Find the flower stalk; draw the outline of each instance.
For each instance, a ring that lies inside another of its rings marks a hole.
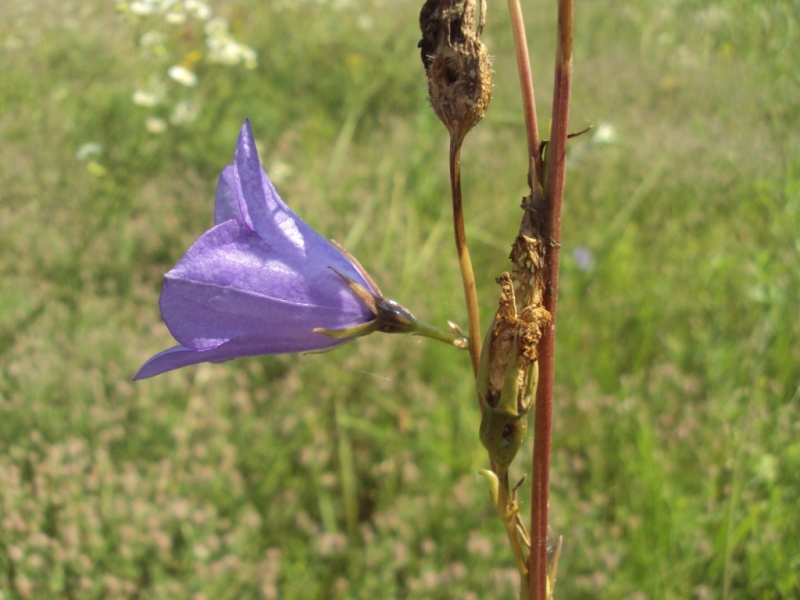
[[[460,152],[461,142],[457,136],[451,135],[449,161],[453,211],[454,233],[459,265],[463,283],[468,320],[468,347],[473,369],[473,374],[477,375],[481,352],[479,307],[478,303],[475,279],[467,243],[465,230],[461,189],[460,164]]]
[[[423,64],[426,70],[431,107],[450,133],[449,159],[455,241],[465,294],[469,333],[469,350],[474,374],[477,374],[481,351],[479,311],[475,281],[465,234],[460,175],[460,151],[465,136],[483,118],[491,98],[491,70],[487,50],[481,39],[485,15],[485,5],[474,0],[426,0],[420,14],[420,27],[423,37],[419,44]]]

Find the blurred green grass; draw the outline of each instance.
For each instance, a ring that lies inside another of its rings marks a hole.
[[[239,39],[259,50],[259,69],[209,68],[201,73],[202,110],[196,123],[154,137],[143,126],[149,112],[130,101],[144,68],[136,46],[138,32],[116,13],[112,2],[11,1],[0,28],[0,598],[67,598],[513,598],[517,578],[479,470],[487,464],[477,438],[478,419],[466,355],[426,340],[372,336],[325,355],[258,358],[192,368],[133,385],[129,379],[143,360],[172,343],[156,309],[162,275],[210,223],[214,178],[230,159],[241,120],[250,115],[268,171],[281,172],[280,193],[312,226],[350,248],[389,294],[429,322],[466,322],[449,226],[445,132],[429,111],[418,53],[417,5],[406,2],[319,3],[234,1],[219,5]],[[603,123],[614,136],[587,135],[572,142],[565,204],[552,499],[552,532],[565,537],[557,593],[565,598],[796,598],[800,593],[800,108],[798,1],[653,1],[577,3],[573,130]],[[486,119],[466,141],[463,170],[468,229],[486,324],[498,297],[493,279],[506,268],[525,183],[524,139],[505,8],[491,5],[486,36],[495,67],[495,96]],[[553,40],[552,6],[527,6],[541,123],[547,123]],[[89,141],[105,148],[93,162],[77,161],[76,150]],[[589,267],[572,257],[577,247],[592,253]],[[529,469],[528,443],[514,475]]]

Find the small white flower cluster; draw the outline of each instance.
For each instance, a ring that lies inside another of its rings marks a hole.
[[[189,69],[181,65],[172,65],[167,71],[168,76],[174,81],[187,87],[194,87],[197,83],[198,79],[196,74]]]
[[[195,120],[200,112],[200,102],[195,91],[194,98],[186,97],[190,89],[198,87],[199,79],[195,66],[201,62],[231,66],[240,65],[253,70],[258,63],[256,50],[236,40],[230,31],[230,24],[226,19],[214,16],[210,3],[200,0],[134,0],[136,1],[116,1],[117,9],[131,17],[132,22],[138,24],[145,20],[150,20],[154,26],[139,37],[139,44],[143,58],[155,68],[150,74],[147,84],[135,90],[132,97],[133,103],[138,106],[152,109],[173,104],[171,113],[167,119],[153,115],[147,118],[145,124],[148,131],[154,134],[163,133],[168,127],[168,122],[174,125],[185,125]],[[182,48],[187,39],[197,39],[198,36],[181,36],[173,26],[184,25],[191,28],[191,19],[204,23],[205,49]],[[159,26],[158,20],[152,22],[152,17],[162,17],[167,27]],[[175,56],[184,56],[175,63]],[[175,100],[169,97],[178,95],[179,99]],[[164,70],[165,63],[170,65]]]
[[[136,16],[150,16],[163,14],[166,22],[175,25],[184,23],[189,16],[202,20],[210,18],[211,10],[208,4],[199,0],[139,0],[129,3],[120,3],[120,9],[129,11]]]
[[[222,18],[215,18],[208,21],[205,26],[206,40],[209,61],[226,65],[236,65],[242,62],[247,69],[254,69],[257,65],[257,55],[254,49],[237,41],[231,34],[228,21]]]

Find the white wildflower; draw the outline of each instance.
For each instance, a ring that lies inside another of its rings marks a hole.
[[[199,0],[185,0],[184,5],[184,9],[195,18],[199,20],[206,20],[210,18],[211,14],[211,10],[208,4]]]
[[[181,101],[176,104],[170,117],[170,122],[174,125],[185,125],[195,120],[199,114],[199,106],[195,103],[188,101]]]
[[[156,14],[158,11],[158,3],[152,0],[141,0],[130,3],[129,9],[132,13],[138,16],[147,16]]]
[[[159,134],[164,132],[167,128],[167,124],[162,118],[152,116],[147,118],[146,123],[146,128],[149,133],[154,134]]]
[[[257,54],[255,50],[246,45],[239,42],[230,34],[228,21],[221,18],[215,18],[208,21],[204,29],[207,35],[206,42],[209,51],[208,56],[209,62],[231,65],[242,63],[248,68],[254,68],[257,64]]]
[[[145,90],[137,89],[132,96],[133,103],[139,106],[148,107],[152,107],[157,105],[159,101],[158,95],[153,92]]]
[[[169,77],[175,81],[187,87],[194,87],[197,83],[198,79],[196,74],[192,71],[180,65],[172,65],[167,72]]]
[[[180,9],[176,9],[168,12],[165,17],[165,21],[170,24],[175,25],[179,25],[185,23],[187,19],[187,14]]]
[[[240,52],[242,56],[243,61],[247,69],[255,69],[257,66],[257,55],[256,51],[248,46],[241,45]]]
[[[207,35],[213,37],[227,35],[229,30],[229,24],[227,20],[223,18],[216,17],[216,18],[211,19],[204,25],[204,30]]]
[[[208,59],[210,62],[228,65],[236,65],[240,60],[239,45],[235,40],[229,39],[211,38],[206,41],[209,50]]]

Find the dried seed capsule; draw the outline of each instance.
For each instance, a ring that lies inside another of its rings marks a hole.
[[[540,314],[541,321],[533,322],[517,316],[512,278],[505,272],[497,280],[501,287],[501,296],[497,312],[486,336],[476,379],[476,388],[481,401],[482,418],[480,428],[480,438],[499,472],[507,469],[514,459],[525,436],[527,428],[527,417],[535,395],[538,378],[538,367],[536,345],[541,337],[541,328],[549,319],[549,313]]]
[[[491,96],[491,68],[487,49],[480,39],[482,30],[485,7],[481,2],[479,25],[475,26],[476,0],[426,0],[420,14],[420,26],[423,36],[419,44],[422,60],[428,78],[429,100],[435,112],[453,137],[459,141],[481,120],[487,109]]]
[[[521,367],[519,340],[517,334],[513,337],[508,356],[501,357],[493,352],[498,349],[491,343],[495,328],[496,320],[489,331],[476,382],[477,389],[482,401],[482,416],[479,433],[480,440],[488,452],[499,472],[506,471],[514,459],[526,435],[528,424],[528,416],[538,379],[538,362],[528,363],[526,367]],[[502,385],[498,387],[492,380],[493,363],[505,362],[502,374]]]

